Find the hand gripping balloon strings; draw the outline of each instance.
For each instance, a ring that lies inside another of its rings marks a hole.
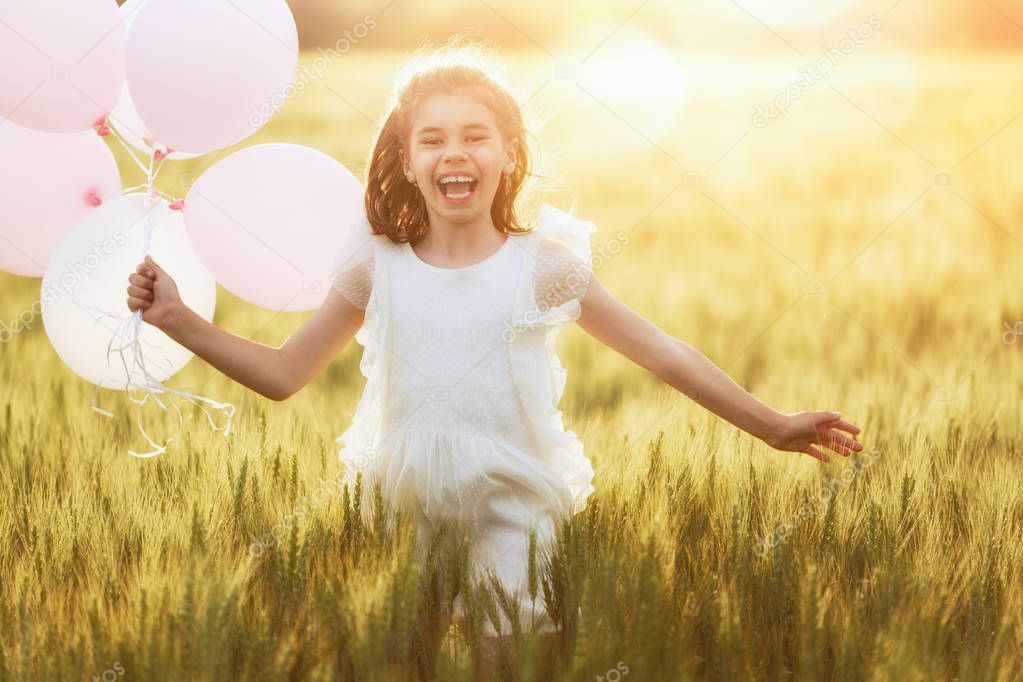
[[[235,408],[233,404],[220,402],[189,392],[170,388],[152,376],[147,368],[141,346],[140,329],[142,314],[141,307],[127,317],[101,310],[92,306],[85,306],[101,317],[113,318],[117,323],[107,347],[107,359],[109,367],[111,351],[117,351],[126,377],[125,390],[129,400],[137,404],[136,419],[140,432],[153,448],[151,452],[141,454],[129,449],[128,454],[142,458],[155,456],[166,452],[167,446],[176,437],[171,435],[163,445],[156,443],[145,430],[141,421],[141,409],[151,397],[163,411],[168,408],[157,395],[168,392],[183,398],[194,404],[206,415],[212,429],[220,431],[209,412],[201,403],[206,403],[216,410],[223,410],[227,417],[223,431],[224,437],[228,437]],[[148,168],[140,161],[118,133],[103,121],[98,124],[97,132],[102,136],[113,134],[132,159],[146,174],[147,183],[124,191],[142,188],[146,189],[144,209],[147,216],[151,206],[152,197],[157,194],[174,199],[156,190],[153,185],[168,151],[156,150],[150,158]],[[149,252],[154,222],[147,217],[143,239],[143,260]],[[93,410],[108,417],[114,417],[112,413],[98,407],[97,400],[101,384],[97,384],[92,403]],[[145,395],[140,399],[133,398],[130,393],[133,389],[146,391]],[[171,403],[179,418],[179,431],[183,421],[181,411],[176,404]],[[134,378],[140,374],[145,381],[139,384]],[[123,341],[120,346],[114,347],[115,340]],[[126,353],[130,355],[130,359],[125,358]]]

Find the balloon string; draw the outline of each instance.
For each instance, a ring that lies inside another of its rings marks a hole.
[[[140,169],[143,173],[147,173],[147,168],[139,158],[134,150],[129,146],[121,135],[117,130],[115,126],[111,125],[107,127],[111,133],[128,154],[132,160]]]
[[[163,160],[162,158],[160,162],[159,161],[157,167],[151,178],[151,182],[155,182],[156,178],[159,174],[160,171],[164,166],[162,162]]]
[[[128,450],[129,454],[142,458],[158,455],[166,451],[166,445],[175,438],[171,435],[163,445],[159,445],[149,436],[141,422],[141,409],[151,397],[163,411],[168,409],[157,395],[165,393],[171,393],[196,405],[206,416],[211,428],[215,431],[223,431],[224,437],[229,435],[232,421],[236,408],[232,403],[221,402],[187,391],[182,391],[168,387],[153,377],[146,366],[141,347],[142,341],[138,334],[139,322],[136,315],[123,316],[98,309],[92,306],[85,306],[101,316],[118,320],[118,324],[113,333],[107,348],[108,366],[112,352],[118,352],[126,378],[124,391],[141,390],[148,392],[142,399],[133,398],[129,393],[128,398],[138,406],[136,420],[140,431],[154,449],[146,454]],[[207,403],[211,409],[225,412],[226,418],[224,428],[219,428],[210,412],[200,403]],[[95,388],[92,406],[94,411],[109,417],[115,416],[97,406],[100,384]],[[170,404],[178,414],[179,430],[183,423],[181,411],[176,405]],[[126,340],[124,344],[114,347],[114,339]],[[130,361],[125,358],[125,352],[130,353]],[[143,382],[137,381],[136,377],[141,374]]]
[[[148,219],[148,214],[154,189],[153,185],[154,175],[154,164],[156,164],[155,156],[155,152],[150,155],[149,164],[147,171],[147,177],[146,184],[147,190],[144,203],[144,210]],[[146,222],[145,238],[143,245],[143,259],[148,253],[150,246],[150,240],[153,221],[149,218]],[[135,311],[140,315],[141,311]]]
[[[223,435],[228,436],[236,408],[232,403],[221,402],[190,392],[170,388],[154,377],[146,366],[141,344],[142,309],[138,309],[127,316],[120,315],[101,310],[92,306],[83,306],[98,314],[97,321],[102,317],[114,318],[117,323],[107,347],[107,365],[110,366],[110,355],[115,350],[118,354],[126,377],[124,389],[129,399],[136,404],[136,422],[141,433],[153,449],[148,454],[127,450],[130,455],[141,458],[153,457],[164,453],[177,434],[170,436],[163,445],[156,443],[144,429],[141,419],[141,409],[151,397],[164,412],[167,407],[157,394],[170,393],[195,404],[206,416],[213,431],[220,431],[210,413],[201,403],[207,403],[211,409],[225,412],[226,418]],[[146,175],[146,183],[129,189],[145,188],[144,212],[147,217],[143,232],[142,261],[149,253],[152,242],[152,234],[155,223],[149,215],[154,195],[170,196],[155,189],[154,182],[166,157],[157,160],[155,151],[150,156],[148,169],[140,160],[111,125],[114,136]],[[113,414],[98,407],[98,395],[102,382],[96,384],[91,409],[112,419]],[[140,400],[129,395],[132,389],[145,391],[146,395]],[[183,422],[181,410],[174,404],[170,405],[177,411],[179,422],[179,432]],[[117,338],[126,341],[115,348],[113,343]],[[139,375],[144,379],[141,383],[134,378]],[[125,352],[130,353],[130,360],[126,360]]]
[[[170,203],[177,201],[177,198],[170,194],[159,190],[155,190],[155,194],[160,196],[166,200]],[[127,188],[121,191],[125,194],[133,193],[134,190],[140,189],[148,187],[144,184]]]

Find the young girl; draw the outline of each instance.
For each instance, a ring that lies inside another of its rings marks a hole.
[[[567,377],[555,351],[557,333],[571,322],[723,418],[779,450],[805,453],[826,462],[829,458],[816,444],[846,455],[863,447],[842,433],[859,434],[860,429],[829,410],[783,414],[756,400],[690,345],[672,337],[611,295],[591,270],[589,240],[596,226],[544,203],[533,226],[524,224],[516,206],[524,182],[531,173],[522,114],[513,97],[485,69],[440,52],[441,62],[420,68],[398,86],[369,161],[363,230],[344,251],[325,303],[277,349],[246,340],[211,325],[182,304],[172,278],[148,257],[129,278],[128,307],[234,380],[274,400],[285,400],[309,382],[354,337],[364,348],[360,369],[368,381],[350,427],[339,439],[349,484],[362,472],[367,492],[378,482],[389,503],[411,507],[419,523],[418,547],[423,548],[442,519],[453,520],[473,529],[474,566],[495,571],[503,587],[518,598],[523,628],[543,633],[556,631],[554,622],[526,591],[528,532],[534,529],[543,548],[549,545],[559,520],[584,509],[594,473],[576,434],[564,428],[558,405]],[[509,633],[511,625],[502,611],[500,633]],[[367,522],[373,512],[369,496],[363,504]],[[456,599],[454,620],[463,616],[463,604]],[[487,622],[487,634],[496,638],[499,629]]]

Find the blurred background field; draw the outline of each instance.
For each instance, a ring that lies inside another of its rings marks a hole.
[[[305,85],[268,126],[241,146],[275,141],[308,145],[333,156],[362,178],[368,151],[397,67],[419,39],[475,29],[497,43],[539,143],[539,171],[561,182],[544,199],[597,224],[594,252],[624,232],[629,245],[597,263],[597,276],[617,296],[671,334],[699,349],[754,395],[780,410],[837,409],[862,428],[869,466],[772,451],[573,327],[558,342],[569,380],[561,408],[594,464],[596,492],[565,534],[564,551],[548,578],[552,603],[564,607],[566,635],[559,661],[526,659],[523,679],[778,679],[1019,679],[1023,671],[1021,411],[1023,328],[1023,170],[1023,10],[1008,2],[951,2],[757,3],[412,3],[296,3],[306,74],[317,73],[316,58],[367,14],[378,24]],[[282,404],[263,399],[194,359],[170,384],[238,405],[231,438],[212,433],[201,414],[190,414],[167,454],[143,461],[125,453],[145,447],[124,394],[100,393],[111,420],[90,410],[93,388],[60,364],[38,320],[0,348],[0,535],[0,679],[91,679],[120,664],[124,679],[402,679],[403,670],[432,670],[442,679],[469,679],[478,647],[470,627],[437,641],[429,570],[409,562],[411,537],[359,530],[339,480],[335,437],[348,426],[363,385],[355,342],[303,391]],[[276,347],[308,316],[257,310],[220,289],[215,324]],[[880,26],[764,125],[754,117],[873,13]],[[38,297],[40,280],[0,274],[0,321],[13,320]],[[164,168],[157,186],[176,197],[229,149]],[[175,433],[176,424],[151,405],[141,414],[157,440]],[[764,553],[762,539],[787,522],[787,536]],[[143,180],[117,148],[126,186]]]

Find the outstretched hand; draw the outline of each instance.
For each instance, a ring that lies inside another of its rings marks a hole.
[[[778,430],[773,436],[764,440],[773,448],[784,451],[801,452],[826,462],[830,461],[830,456],[814,446],[820,445],[828,448],[844,456],[863,450],[863,445],[840,432],[844,431],[854,436],[860,433],[860,428],[841,419],[841,413],[828,411],[804,411],[791,414],[784,415]]]

